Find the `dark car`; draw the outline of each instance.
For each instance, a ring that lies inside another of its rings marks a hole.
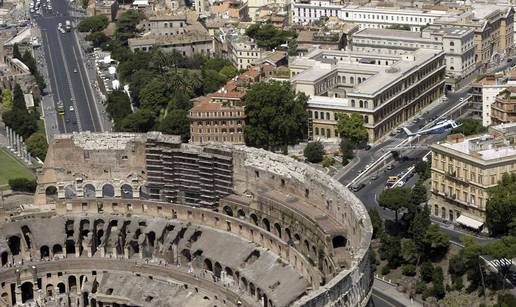
[[[366,145],[364,148],[364,150],[368,151],[369,149],[370,151],[371,147],[370,145]]]
[[[358,183],[360,184],[356,184],[351,187],[351,190],[354,192],[358,192],[360,190],[364,187],[365,187],[365,184],[363,183]]]

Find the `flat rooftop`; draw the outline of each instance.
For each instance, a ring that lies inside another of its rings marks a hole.
[[[467,155],[471,155],[477,158],[488,162],[494,160],[508,158],[512,158],[516,159],[516,147],[511,145],[503,145],[494,142],[494,138],[490,135],[486,134],[467,138],[459,142],[447,142],[438,144],[442,146]]]

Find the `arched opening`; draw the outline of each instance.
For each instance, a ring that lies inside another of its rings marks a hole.
[[[5,266],[7,264],[8,260],[8,253],[5,251],[1,253],[1,262],[2,266]]]
[[[333,248],[338,248],[347,246],[346,245],[347,241],[345,237],[341,235],[336,235],[338,236],[333,237],[332,242]]]
[[[249,292],[251,296],[255,296],[256,294],[256,290],[255,286],[251,281],[249,284]]]
[[[133,188],[128,184],[123,184],[121,187],[121,197],[124,199],[132,199],[133,197]]]
[[[244,210],[240,209],[237,211],[237,213],[239,218],[241,219],[245,219],[245,214]]]
[[[233,271],[230,267],[226,267],[225,269],[226,277],[227,278],[231,281],[234,281],[234,276]]]
[[[34,298],[33,288],[33,284],[30,282],[26,282],[21,285],[22,303],[24,303]]]
[[[109,184],[105,184],[102,188],[102,197],[105,198],[113,198],[115,194],[113,185]]]
[[[181,259],[183,263],[188,263],[192,261],[192,257],[190,252],[191,251],[187,249],[183,249],[181,252]]]
[[[225,214],[229,216],[233,216],[233,210],[230,208],[232,207],[226,206],[223,209]]]
[[[208,271],[213,271],[213,268],[212,263],[207,257],[204,261],[204,265],[203,268]]]
[[[132,253],[130,253],[130,257],[134,255],[139,255],[140,251],[140,250],[138,242],[133,240],[134,241],[131,241],[129,245],[130,245]]]
[[[53,255],[58,255],[63,253],[62,246],[58,244],[55,244],[52,249]]]
[[[48,258],[50,256],[49,247],[45,245],[42,245],[40,249],[40,253],[41,259]]]
[[[291,232],[289,228],[285,228],[285,230],[286,238],[284,238],[288,241],[291,241],[292,239]]]
[[[214,275],[219,278],[221,277],[222,268],[220,264],[221,263],[216,262],[214,266]]]
[[[58,195],[57,188],[54,186],[49,186],[45,189],[46,201],[48,203],[54,203],[57,201]]]
[[[267,218],[263,218],[262,221],[264,227],[269,233],[270,231],[270,223]]]
[[[54,286],[52,284],[48,284],[45,289],[46,289],[46,296],[50,297],[53,296]]]
[[[77,281],[75,276],[74,275],[70,275],[68,278],[68,288],[70,292],[77,292]]]
[[[57,287],[58,286],[59,293],[62,294],[66,292],[65,284],[63,283],[58,283]]]
[[[67,185],[64,189],[65,194],[65,198],[68,199],[75,199],[77,196],[77,194],[74,187],[71,185]]]
[[[75,254],[75,244],[74,240],[67,240],[65,243],[66,254]]]
[[[30,236],[31,232],[28,226],[25,225],[21,227],[22,233],[26,243],[28,249],[31,249],[31,240]]]
[[[95,187],[91,184],[86,184],[85,186],[84,184],[83,190],[84,194],[84,198],[91,199],[95,198],[96,196],[96,191]]]
[[[297,233],[295,233],[294,236],[294,243],[299,244],[301,240],[300,235]]]
[[[248,290],[248,282],[246,278],[244,277],[242,277],[241,282],[240,284],[242,289],[246,291]]]
[[[281,238],[282,236],[282,232],[281,225],[279,223],[275,223],[274,226],[274,227],[276,231],[276,235]]]
[[[17,236],[10,236],[8,240],[8,245],[12,255],[14,256],[19,255],[21,246],[20,245],[20,238]]]
[[[253,212],[250,216],[252,220],[255,225],[258,225],[258,218]]]

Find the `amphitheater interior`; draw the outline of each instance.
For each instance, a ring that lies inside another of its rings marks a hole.
[[[33,203],[14,208],[0,208],[0,305],[5,306],[246,306],[365,306],[369,304],[373,280],[368,255],[373,228],[363,204],[337,181],[307,165],[284,156],[253,148],[220,144],[191,145],[181,143],[180,137],[151,132],[144,134],[112,133],[82,133],[58,135],[50,146],[43,166],[37,173],[38,184]]]

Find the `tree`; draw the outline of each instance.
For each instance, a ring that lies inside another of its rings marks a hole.
[[[412,189],[411,196],[411,201],[415,206],[419,206],[420,204],[425,202],[428,200],[427,197],[427,190],[422,181],[417,181],[415,185]]]
[[[48,145],[46,137],[43,133],[33,133],[25,142],[26,145],[28,150],[32,155],[37,157],[43,160],[45,159],[48,147]]]
[[[373,229],[373,236],[372,234],[373,239],[375,239],[379,237],[383,234],[384,228],[383,220],[380,215],[377,209],[375,208],[369,208],[368,211],[371,221]]]
[[[141,89],[139,98],[141,105],[141,107],[150,110],[156,114],[162,109],[166,107],[171,99],[171,94],[167,83],[164,78],[160,77],[156,77],[149,82]]]
[[[146,132],[152,129],[154,125],[155,121],[155,117],[152,111],[145,109],[141,109],[125,117],[122,121],[120,125],[120,131],[135,132]]]
[[[4,89],[2,93],[2,99],[3,111],[6,112],[11,111],[13,107],[13,99],[11,91],[8,89]]]
[[[419,209],[416,213],[413,219],[410,224],[408,232],[416,244],[417,248],[420,253],[424,253],[425,247],[423,242],[423,238],[428,228],[431,224],[430,215],[430,210],[426,204],[424,207]]]
[[[264,48],[271,50],[283,44],[286,44],[293,39],[297,37],[296,33],[292,31],[288,31],[276,29],[273,25],[269,24],[253,24],[246,29],[246,35],[254,39],[259,47]]]
[[[91,41],[93,46],[93,47],[97,48],[110,41],[110,38],[102,32],[98,31],[100,32],[93,32],[87,35],[86,34],[85,40],[87,41]]]
[[[488,190],[488,198],[486,206],[486,224],[491,234],[496,236],[499,235],[506,235],[509,231],[509,225],[516,216],[516,174],[512,173],[513,174],[504,174],[497,186],[493,187]]]
[[[226,81],[235,77],[238,73],[238,72],[237,68],[232,65],[226,65],[218,72],[222,75],[223,75]]]
[[[452,133],[461,133],[465,135],[466,136],[478,134],[482,133],[487,132],[488,129],[482,125],[482,121],[480,120],[475,119],[471,118],[460,119],[459,122],[460,126],[452,130]]]
[[[382,192],[379,197],[378,201],[380,206],[395,211],[395,221],[398,222],[398,211],[403,208],[408,208],[409,204],[410,206],[411,190],[406,187],[394,187],[396,188],[387,189]]]
[[[16,82],[13,93],[13,108],[21,109],[23,110],[27,110],[26,106],[23,92],[19,84],[17,83]]]
[[[482,280],[482,276],[485,275],[484,262],[480,257],[483,252],[483,248],[475,238],[467,236],[463,236],[463,243],[464,247],[460,253],[462,259],[463,259],[466,270],[467,276],[471,286],[468,287],[468,291],[472,291],[476,289],[480,284]]]
[[[453,256],[449,259],[448,271],[450,275],[458,276],[462,276],[465,274],[466,270],[467,269],[463,258],[461,253],[460,253]]]
[[[420,275],[422,280],[426,282],[428,282],[432,281],[432,277],[434,269],[434,268],[431,262],[429,261],[424,261],[420,269]]]
[[[33,115],[29,113],[24,109],[13,108],[10,112],[3,112],[2,119],[6,125],[13,129],[17,133],[26,139],[36,131],[37,131],[37,118]]]
[[[285,152],[288,144],[295,144],[304,138],[308,129],[308,119],[306,111],[308,97],[302,93],[295,93],[288,82],[270,81],[272,82],[260,82],[253,85],[247,92],[243,99],[245,105],[246,123],[244,130],[244,136],[246,145],[254,147],[264,148],[268,150],[273,149],[282,145]]]
[[[102,15],[97,15],[93,16],[87,17],[81,20],[77,27],[77,28],[79,32],[98,32],[103,30],[108,26],[109,22],[107,17]]]
[[[380,257],[387,260],[390,268],[397,268],[401,264],[402,260],[400,253],[401,247],[401,243],[400,238],[395,236],[391,236],[385,233],[381,237],[381,245],[379,251]]]
[[[316,142],[312,142],[308,143],[303,152],[305,157],[309,162],[314,163],[318,163],[322,161],[324,156],[325,152],[323,144],[319,141],[314,141]]]
[[[22,59],[22,56],[18,46],[18,44],[14,44],[13,49],[13,58],[20,60]]]
[[[115,131],[119,128],[123,119],[127,116],[132,113],[130,101],[128,95],[122,91],[118,90],[110,93],[108,96],[106,103],[106,111],[109,115],[111,119],[113,119],[115,126]]]
[[[115,39],[126,47],[128,39],[134,37],[138,31],[136,27],[139,22],[141,18],[140,13],[136,10],[130,9],[125,12],[118,18],[117,23],[117,29],[115,35]]]
[[[351,115],[345,114],[338,114],[337,129],[339,136],[348,140],[353,144],[358,145],[367,141],[368,137],[367,129],[363,125],[363,118],[360,114],[356,113],[352,113]]]
[[[209,69],[211,70],[203,70],[202,72],[203,88],[203,92],[206,94],[218,91],[225,83],[227,79],[226,78],[225,76],[214,70]]]
[[[160,131],[166,134],[180,135],[183,142],[188,142],[190,135],[190,121],[188,117],[188,111],[181,109],[175,109],[169,112],[161,122],[160,121],[159,128]]]
[[[401,255],[403,259],[406,263],[415,263],[416,260],[418,255],[416,245],[413,239],[401,239]]]
[[[424,181],[431,177],[431,171],[430,166],[431,168],[431,163],[424,161],[421,160],[417,162],[415,166],[415,172],[419,175],[419,179],[422,181]]]
[[[443,256],[447,252],[449,245],[449,239],[448,235],[440,231],[440,227],[436,224],[431,224],[427,229],[423,237],[422,241],[426,248],[427,254],[431,257],[437,256],[438,257]]]
[[[351,142],[344,138],[342,138],[340,144],[340,148],[342,155],[342,161],[343,165],[347,165],[348,161],[354,158],[353,149],[353,145]]]
[[[444,277],[442,268],[440,266],[436,266],[433,271],[432,273],[432,277],[433,289],[432,288],[433,296],[439,299],[440,299],[444,298],[445,294],[444,281]]]

